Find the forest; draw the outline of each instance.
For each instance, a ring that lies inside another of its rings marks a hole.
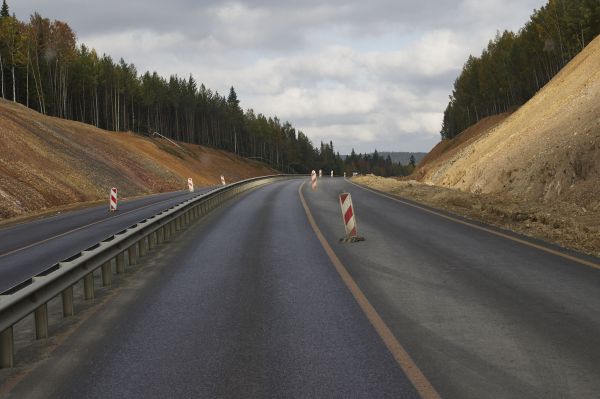
[[[515,33],[507,31],[499,32],[483,51],[480,57],[469,56],[460,75],[455,82],[449,103],[444,113],[441,135],[443,139],[451,139],[467,128],[485,117],[513,110],[528,101],[592,40],[600,33],[600,0],[549,0],[547,4],[540,9],[534,11],[529,20],[519,32]]]
[[[26,23],[10,14],[9,5],[4,0],[0,12],[0,61],[1,95],[3,99],[20,103],[43,114],[82,122],[111,131],[129,131],[148,135],[156,132],[172,139],[226,150],[241,156],[262,161],[285,173],[309,173],[311,169],[334,170],[339,176],[348,166],[349,172],[353,165],[346,165],[338,153],[334,153],[332,142],[315,147],[307,136],[287,122],[282,122],[276,117],[269,117],[250,109],[243,112],[234,87],[225,96],[206,87],[191,76],[186,78],[171,76],[167,79],[154,72],[139,73],[134,65],[121,59],[117,62],[108,55],[99,56],[95,50],[77,42],[75,34],[67,23],[46,18],[35,12]]]

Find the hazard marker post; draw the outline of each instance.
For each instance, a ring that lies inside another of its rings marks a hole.
[[[194,186],[192,178],[188,178],[188,188],[190,192],[194,192]]]
[[[339,195],[339,199],[342,213],[342,217],[344,224],[346,234],[345,238],[340,239],[340,242],[356,242],[366,240],[362,237],[359,237],[357,231],[357,227],[354,210],[350,193],[343,193]]]
[[[334,175],[334,171],[332,169],[331,171],[331,177],[335,176]]]
[[[345,179],[346,177],[346,173],[345,171],[343,175],[344,177]]]
[[[311,186],[313,191],[316,191],[317,189],[317,176],[315,170],[313,170],[311,174]]]
[[[223,175],[220,176],[222,185],[226,185],[226,183],[225,179]]]
[[[322,178],[323,174],[322,170],[319,170],[319,178]]]
[[[112,187],[110,191],[109,200],[109,211],[112,212],[117,211],[118,199],[117,188]]]

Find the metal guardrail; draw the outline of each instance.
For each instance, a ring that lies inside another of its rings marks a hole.
[[[126,256],[128,265],[134,265],[152,249],[164,242],[169,241],[176,233],[228,200],[247,190],[282,179],[288,179],[299,175],[274,175],[245,180],[225,186],[184,202],[147,219],[143,220],[79,253],[55,265],[0,294],[0,368],[14,367],[14,347],[13,326],[20,321],[33,313],[35,324],[36,339],[48,339],[48,302],[57,297],[61,297],[64,317],[74,316],[73,286],[83,280],[83,295],[85,300],[94,299],[94,272],[101,268],[103,286],[110,286],[112,277],[112,262],[116,262],[116,273],[125,273]]]

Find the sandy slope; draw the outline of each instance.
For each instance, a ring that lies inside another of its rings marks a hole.
[[[182,144],[183,151],[161,139],[152,139],[129,133],[104,131],[85,124],[44,116],[17,104],[0,100],[0,219],[10,218],[47,209],[107,198],[109,188],[115,186],[119,188],[120,197],[124,197],[182,189],[187,186],[187,178],[192,177],[196,186],[218,184],[221,174],[231,181],[274,172],[261,164],[240,158],[230,153],[193,145]]]
[[[591,209],[600,210],[600,37],[598,37],[531,100],[517,111],[503,120],[497,120],[474,139],[466,140],[449,154],[421,168],[419,179],[425,183],[455,188],[474,193],[504,193],[528,200],[563,201]]]

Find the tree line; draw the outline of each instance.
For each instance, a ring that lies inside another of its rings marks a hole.
[[[0,85],[2,98],[22,104],[43,114],[83,122],[110,131],[129,131],[145,134],[159,133],[169,138],[229,151],[241,156],[262,161],[281,171],[289,173],[309,173],[313,169],[333,170],[338,174],[343,173],[344,163],[339,154],[333,152],[333,142],[316,148],[307,136],[287,122],[282,122],[276,117],[268,117],[251,109],[243,111],[234,88],[225,96],[206,87],[191,76],[184,78],[174,75],[166,79],[155,72],[139,74],[134,64],[128,63],[121,59],[117,62],[108,55],[99,56],[95,50],[77,42],[75,34],[67,23],[42,17],[39,13],[34,13],[26,23],[10,14],[8,4],[3,0],[0,16]]]
[[[563,67],[600,33],[600,2],[596,0],[549,0],[547,4],[534,12],[530,19],[518,33],[505,31],[496,35],[479,57],[470,56],[455,83],[449,103],[444,113],[441,135],[443,139],[451,139],[467,128],[485,117],[508,111],[523,104],[534,96],[536,92],[552,79]]]

